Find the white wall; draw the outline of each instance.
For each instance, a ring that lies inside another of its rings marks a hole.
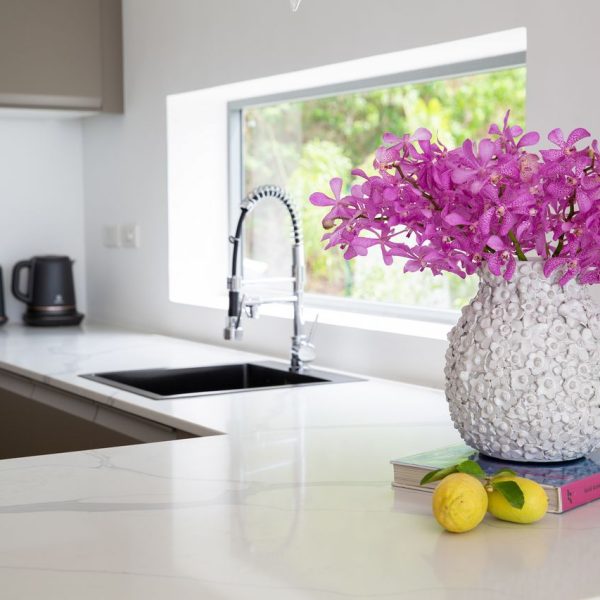
[[[194,0],[124,0],[124,30],[126,115],[118,116],[102,115],[84,123],[84,169],[89,313],[97,320],[221,343],[223,312],[170,303],[168,299],[167,246],[167,167],[165,114],[165,98],[169,94],[482,34],[522,26],[528,28],[528,127],[545,131],[558,125],[566,129],[582,125],[600,135],[600,113],[597,109],[598,83],[590,73],[600,5],[592,0],[578,0],[576,11],[562,0],[508,0],[501,5],[474,0],[409,3],[396,0],[304,0],[297,14],[291,12],[287,0],[223,0],[210,2]],[[441,386],[445,341],[330,326],[321,326],[316,340],[322,364]],[[245,347],[286,356],[290,340],[284,323],[273,317],[248,324]],[[101,224],[134,221],[142,225],[142,248],[138,250],[113,250],[100,247]],[[215,198],[215,210],[226,210],[226,198]],[[202,273],[190,273],[190,277],[202,277]]]
[[[0,263],[4,272],[4,289],[8,316],[13,321],[19,321],[25,305],[13,298],[10,289],[10,278],[13,265],[19,260],[42,254],[68,255],[75,260],[74,271],[78,309],[85,311],[86,305],[83,198],[82,127],[81,120],[4,118],[0,116]]]

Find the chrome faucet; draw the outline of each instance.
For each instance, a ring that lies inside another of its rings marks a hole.
[[[241,320],[244,311],[248,318],[258,318],[260,305],[272,303],[289,303],[293,305],[293,330],[291,350],[290,372],[302,372],[315,357],[314,347],[309,337],[304,332],[302,309],[304,281],[304,255],[301,223],[293,202],[290,197],[282,188],[271,185],[257,187],[241,202],[241,211],[234,235],[228,238],[233,247],[231,272],[227,280],[229,299],[227,322],[223,336],[227,340],[242,340],[243,331]],[[244,280],[242,271],[243,261],[243,250],[241,241],[244,219],[263,198],[274,198],[281,201],[287,209],[291,218],[293,242],[292,251],[292,270],[290,278],[268,278],[257,280]],[[292,295],[263,298],[246,296],[245,287],[251,284],[268,282],[277,283],[293,283]]]

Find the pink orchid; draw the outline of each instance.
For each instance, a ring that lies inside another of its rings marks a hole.
[[[363,181],[352,186],[348,195],[344,195],[342,179],[336,177],[331,180],[332,197],[318,191],[310,196],[311,204],[330,208],[324,219],[326,248],[341,247],[347,260],[366,255],[372,247],[379,246],[385,264],[391,264],[395,257],[404,259],[404,270],[408,272],[428,269],[434,274],[452,272],[464,277],[486,267],[495,275],[509,279],[513,276],[517,260],[526,260],[528,255],[537,254],[545,259],[545,272],[548,277],[558,270],[561,285],[575,278],[581,283],[600,283],[600,150],[595,139],[588,147],[578,150],[575,145],[590,134],[583,128],[574,129],[565,141],[561,129],[554,129],[548,137],[558,148],[530,152],[524,148],[539,143],[538,132],[524,133],[521,127],[509,124],[507,111],[502,128],[497,125],[489,126],[490,137],[478,141],[466,140],[458,148],[448,149],[439,141],[432,143],[430,131],[420,128],[415,133],[398,136],[387,132],[373,162],[378,174],[370,176],[358,169],[352,173]]]
[[[498,236],[491,236],[488,240],[488,246],[495,251],[488,260],[488,265],[490,272],[499,277],[504,269],[504,277],[507,281],[511,279],[516,268],[516,262],[513,251],[513,248]]]
[[[341,178],[333,178],[330,182],[330,187],[335,197],[332,198],[320,192],[313,193],[310,197],[310,202],[317,206],[331,206],[333,207],[322,220],[324,229],[331,229],[335,224],[335,220],[351,218],[353,213],[351,206],[348,202],[348,197],[341,198],[341,193],[343,182]]]
[[[560,148],[559,149],[541,150],[540,153],[546,162],[550,162],[572,157],[577,151],[575,145],[580,140],[590,136],[590,134],[586,129],[578,128],[572,131],[565,142],[562,130],[559,127],[549,132],[548,139]]]
[[[468,139],[463,142],[462,151],[459,155],[461,158],[462,165],[452,170],[451,177],[452,181],[456,184],[461,184],[471,180],[476,177],[480,180],[475,184],[471,185],[470,189],[474,192],[480,190],[490,176],[489,167],[494,164],[492,158],[495,151],[495,144],[489,139],[485,139],[481,140],[478,150],[478,156],[475,155],[472,141]]]
[[[384,143],[393,145],[389,146],[382,146],[376,151],[375,162],[382,165],[391,163],[400,159],[401,152],[410,152],[413,148],[412,143],[415,141],[429,141],[431,138],[431,132],[424,128],[418,128],[412,135],[404,134],[401,138],[390,132],[386,132],[383,136]]]

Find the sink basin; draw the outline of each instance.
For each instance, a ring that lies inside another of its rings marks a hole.
[[[151,398],[155,400],[180,398],[255,390],[308,385],[362,381],[358,378],[312,369],[304,373],[289,372],[287,364],[272,362],[259,362],[201,367],[193,368],[131,370],[80,375],[81,377]]]

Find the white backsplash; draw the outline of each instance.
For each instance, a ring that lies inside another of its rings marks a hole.
[[[12,267],[17,261],[41,254],[63,254],[75,259],[74,271],[78,308],[85,311],[85,274],[82,167],[82,128],[80,120],[0,118],[0,264],[3,268],[5,301],[9,318],[13,321],[20,320],[24,305],[12,297],[10,286]]]

